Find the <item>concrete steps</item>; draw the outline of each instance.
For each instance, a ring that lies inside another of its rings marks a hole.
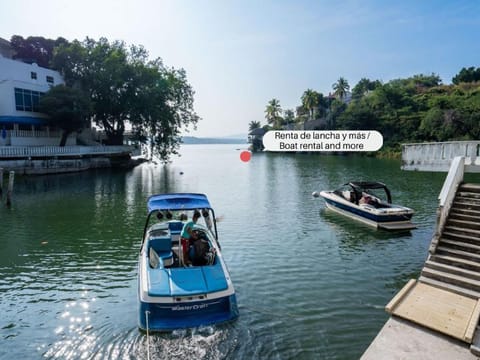
[[[435,262],[431,261],[427,261],[423,270],[422,271],[421,276],[442,282],[446,285],[453,286],[457,288],[455,292],[464,294],[467,296],[471,296],[471,294],[476,293],[480,296],[480,273],[470,270],[463,269],[458,267]]]
[[[470,297],[480,298],[480,184],[461,184],[458,189],[451,210],[435,251],[425,263],[419,280],[428,284]]]
[[[446,284],[444,281],[440,281],[432,278],[421,275],[419,278],[419,281],[439,288],[450,291],[454,293],[458,294],[472,298],[480,298],[480,293],[475,291],[470,290],[465,288],[450,284]]]
[[[467,269],[480,272],[480,264],[479,262],[461,258],[454,256],[435,254],[436,255],[431,255],[430,260],[437,263],[442,263],[448,265],[454,266],[460,268]]]

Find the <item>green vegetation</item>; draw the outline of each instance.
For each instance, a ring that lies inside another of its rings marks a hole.
[[[272,126],[272,128],[276,129],[280,129],[283,124],[283,119],[280,115],[282,111],[279,100],[277,99],[272,99],[268,104],[265,111],[265,118],[267,119],[267,123]]]
[[[350,88],[350,87],[347,80],[345,78],[341,77],[340,77],[337,82],[332,85],[333,90],[335,91],[335,95],[342,99],[346,96]]]
[[[480,135],[480,68],[463,68],[452,80],[453,84],[444,86],[438,75],[417,75],[404,79],[397,79],[384,83],[363,78],[352,89],[351,95],[348,91],[350,87],[347,81],[341,77],[333,86],[335,96],[324,97],[322,94],[310,89],[306,90],[301,97],[301,105],[297,107],[295,120],[297,129],[305,129],[306,124],[313,123],[308,129],[323,130],[377,130],[384,136],[384,145],[381,156],[390,156],[401,151],[400,144],[410,142],[464,140],[478,139]],[[279,100],[274,99],[276,106],[276,123],[282,123],[282,111]],[[266,111],[270,109],[271,101]]]
[[[59,85],[50,89],[46,94],[42,96],[39,103],[40,111],[50,116],[48,121],[51,126],[57,127],[63,130],[62,136],[59,146],[65,146],[69,134],[82,129],[88,126],[88,118],[91,113],[91,102],[84,93],[80,90],[68,87],[64,85]]]
[[[11,44],[24,61],[27,57],[31,60],[59,71],[64,77],[66,84],[62,89],[52,88],[45,96],[48,100],[43,101],[43,110],[52,117],[52,122],[65,131],[75,131],[83,121],[92,121],[105,130],[108,145],[123,145],[123,136],[128,123],[131,127],[138,141],[149,144],[152,155],[156,155],[163,161],[168,161],[171,154],[176,154],[181,141],[180,131],[196,125],[200,119],[193,109],[194,92],[189,84],[184,70],[166,67],[160,58],[149,60],[147,51],[142,46],[126,46],[124,42],[119,41],[109,42],[105,37],[97,41],[88,38],[81,42],[76,40],[70,43],[60,37],[55,41],[37,37],[22,38],[14,35]],[[59,104],[63,104],[61,114],[53,108]],[[70,97],[78,95],[77,101],[72,101]],[[66,108],[72,117],[67,116]]]
[[[249,131],[252,131],[253,130],[261,127],[261,125],[259,121],[251,121],[249,124]]]

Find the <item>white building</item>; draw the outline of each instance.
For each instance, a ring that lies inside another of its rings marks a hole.
[[[61,133],[57,131],[52,131],[46,124],[46,115],[39,112],[38,106],[40,97],[53,86],[65,83],[61,75],[56,71],[40,67],[36,64],[30,64],[4,57],[0,51],[0,146],[24,146],[47,145],[58,145]],[[66,144],[70,144],[76,140],[72,138]]]

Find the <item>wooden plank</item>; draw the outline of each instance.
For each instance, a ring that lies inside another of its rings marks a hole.
[[[392,314],[396,315],[416,323],[466,342],[471,342],[471,330],[467,333],[475,308],[478,302],[478,300],[453,293],[418,281],[410,290],[407,295],[403,296],[392,308]]]
[[[417,227],[416,225],[410,222],[403,222],[401,223],[378,223],[378,227],[387,230],[407,230],[416,229]]]
[[[480,316],[480,300],[477,300],[477,302],[473,311],[468,325],[464,336],[465,341],[469,343],[472,343],[475,330],[479,320]]]
[[[391,314],[396,306],[402,299],[413,287],[416,283],[416,279],[410,279],[408,283],[398,292],[386,306],[385,309],[387,312]]]

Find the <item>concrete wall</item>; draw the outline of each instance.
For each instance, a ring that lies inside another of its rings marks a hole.
[[[99,157],[95,158],[69,159],[54,159],[32,160],[25,159],[23,160],[0,160],[0,166],[7,172],[14,171],[18,174],[35,175],[59,173],[76,172],[96,168],[107,168],[112,167],[112,162],[110,158],[106,157]]]
[[[456,156],[462,156],[466,157],[465,163],[467,172],[478,172],[480,165],[480,141],[459,141],[455,142],[426,143],[410,144],[402,144],[402,170],[410,170],[448,172],[451,162]]]

